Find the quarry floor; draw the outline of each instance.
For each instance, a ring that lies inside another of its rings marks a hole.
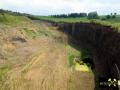
[[[9,37],[6,36],[4,37],[9,39],[7,40],[3,40],[1,45],[2,45],[3,54],[1,55],[3,56],[0,60],[0,66],[1,64],[0,70],[1,74],[0,75],[1,79],[0,86],[0,90],[93,90],[94,88],[94,77],[92,72],[90,71],[82,71],[76,70],[72,67],[69,66],[68,55],[68,53],[72,53],[74,56],[74,52],[79,52],[79,51],[75,49],[67,43],[67,36],[63,33],[57,30],[57,27],[54,27],[49,24],[44,22],[35,21],[32,23],[36,24],[33,26],[29,24],[26,26],[9,27],[9,28],[4,30],[11,36]],[[12,40],[9,38],[15,37],[16,35],[17,39],[12,39]],[[8,30],[14,30],[14,33],[13,33]]]

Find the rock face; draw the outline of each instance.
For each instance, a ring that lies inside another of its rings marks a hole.
[[[80,46],[84,48],[88,48],[92,53],[93,57],[93,61],[95,65],[95,70],[97,74],[96,76],[99,77],[115,77],[119,78],[120,62],[120,33],[116,30],[118,29],[113,28],[110,26],[105,26],[100,24],[92,23],[60,23],[56,24],[56,22],[54,25],[58,26],[60,30],[66,33],[76,40],[79,45]]]

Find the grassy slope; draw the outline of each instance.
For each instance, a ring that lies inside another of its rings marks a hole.
[[[5,14],[0,14],[0,24],[15,25],[13,24],[17,25],[15,24],[19,24],[24,21],[25,21],[25,18],[21,16],[14,16],[9,14],[3,13]]]
[[[30,20],[27,19],[27,18],[19,16],[14,16],[7,14],[0,14],[0,90],[8,90],[7,86],[5,84],[6,82],[7,74],[9,71],[10,70],[15,66],[13,65],[20,64],[23,62],[18,60],[23,59],[27,57],[25,57],[17,54],[21,51],[17,52],[19,51],[15,51],[20,47],[15,46],[17,45],[12,43],[16,43],[11,39],[14,37],[25,38],[21,33],[21,31],[19,30],[23,29],[25,23],[27,28],[28,28],[27,26]]]
[[[55,27],[50,26],[40,21],[41,22],[34,22],[24,17],[14,16],[6,14],[4,16],[0,16],[0,35],[0,66],[1,64],[0,71],[0,90],[78,90],[78,89],[82,90],[86,90],[86,88],[89,90],[93,90],[94,85],[93,84],[93,75],[90,71],[86,72],[83,72],[74,70],[74,66],[75,62],[73,62],[74,58],[79,56],[80,58],[80,52],[75,49],[71,47],[67,44],[67,38],[64,34],[57,31]],[[23,40],[27,41],[25,42],[21,41]],[[69,68],[70,63],[71,65]],[[71,63],[72,60],[72,64]]]

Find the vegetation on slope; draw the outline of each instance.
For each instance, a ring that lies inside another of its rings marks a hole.
[[[15,16],[8,14],[4,13],[0,13],[0,24],[13,25],[15,25],[27,22],[28,20],[26,17],[22,16]]]

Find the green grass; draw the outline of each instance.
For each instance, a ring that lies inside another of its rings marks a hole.
[[[116,15],[116,18],[105,19],[104,21],[106,21],[114,23],[120,23],[120,15]],[[102,16],[99,17],[101,18],[106,18],[106,16],[104,15]]]
[[[9,14],[3,13],[5,14],[0,14],[0,24],[12,25],[16,25],[21,23],[26,22],[27,18],[26,20],[25,17],[21,16],[14,16]]]
[[[36,16],[36,18],[43,20],[45,20],[57,22],[67,22],[71,23],[74,22],[72,23],[77,22],[89,22],[92,20],[88,19],[86,18],[88,17],[82,17],[78,18],[80,17],[76,18],[58,18],[47,16]],[[117,23],[120,23],[120,15],[116,15],[116,18],[112,18],[104,20],[105,21]],[[107,16],[104,15],[100,16],[100,19],[97,19],[96,20],[100,21],[99,20],[103,18],[107,18],[105,17]],[[95,19],[94,18],[94,22],[95,20]]]
[[[27,36],[33,37],[37,35],[38,34],[34,32],[34,31],[27,28],[25,28],[22,30],[26,35],[27,33]]]
[[[70,67],[74,66],[75,62],[74,64],[74,58],[79,57],[81,58],[81,52],[75,49],[68,45],[66,46],[68,50],[68,63]]]
[[[120,30],[120,15],[116,15],[118,16],[115,18],[108,19],[106,20],[94,19],[80,18],[56,18],[48,16],[37,16],[35,17],[41,20],[43,20],[55,22],[62,22],[71,23],[82,22],[91,23],[89,22],[97,23],[108,26],[111,26],[115,28],[118,28],[119,32]],[[102,18],[106,16],[104,16],[99,17]]]
[[[31,29],[25,28],[23,28],[22,32],[26,34],[28,36],[33,38],[39,36],[43,35],[48,36],[48,37],[53,36],[50,31],[44,30],[37,30],[35,31]]]
[[[86,18],[57,18],[45,16],[37,16],[38,19],[51,21],[58,22],[72,22],[70,23],[75,22],[86,22],[90,21]]]
[[[6,83],[7,75],[8,70],[9,72],[10,66],[11,65],[5,64],[3,65],[1,65],[0,68],[0,90],[8,90],[6,89],[7,87],[7,83],[6,85],[7,81]]]
[[[75,70],[77,71],[90,72],[90,68],[85,64],[83,65],[78,64],[80,63],[76,63],[75,66]]]

